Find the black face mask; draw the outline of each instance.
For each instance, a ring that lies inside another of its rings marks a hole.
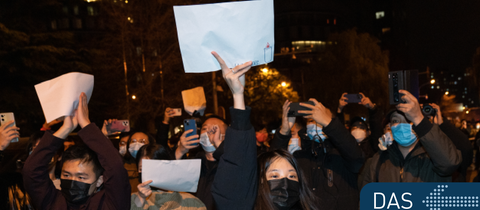
[[[72,180],[62,179],[61,180],[61,191],[67,202],[78,205],[81,204],[85,203],[89,197],[88,193],[90,188],[92,184],[89,184]]]
[[[287,178],[277,179],[268,181],[271,193],[271,198],[275,206],[279,210],[289,210],[299,201],[300,187],[299,182],[291,180]]]

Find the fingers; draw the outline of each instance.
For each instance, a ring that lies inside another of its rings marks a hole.
[[[314,113],[314,111],[312,110],[298,110],[298,113],[305,114],[310,114],[310,115]]]
[[[399,93],[404,94],[404,96],[402,96],[402,100],[403,98],[407,103],[411,102],[409,103],[418,103],[417,99],[409,92],[405,90],[399,90]]]
[[[252,67],[252,62],[250,61],[247,62],[241,65],[239,65],[233,68],[232,71],[234,74],[235,75],[239,77],[246,73],[249,69],[250,71],[251,65]]]
[[[320,104],[315,98],[311,98],[308,100],[314,102],[315,106],[319,104]]]
[[[199,135],[197,134],[195,135],[193,135],[185,138],[186,141],[189,141],[193,139],[199,138]]]
[[[146,181],[140,184],[140,185],[145,186],[153,182],[153,180],[149,180],[147,181]]]
[[[345,98],[346,99],[345,95],[349,93],[345,92],[341,95],[341,98]]]
[[[10,120],[12,121],[9,121],[5,124],[0,127],[0,130],[5,130],[5,128],[7,128],[9,126],[14,124],[14,120]]]
[[[222,59],[219,54],[214,51],[211,52],[212,54],[216,59],[220,65],[220,66],[222,70],[223,75],[226,75],[230,70],[223,59]]]
[[[193,132],[193,129],[188,129],[190,130],[186,130],[182,135],[183,138],[184,136],[184,139],[186,135]]]

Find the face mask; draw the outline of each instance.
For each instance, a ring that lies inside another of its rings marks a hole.
[[[217,149],[215,147],[211,142],[208,136],[207,132],[206,132],[202,134],[201,133],[200,139],[200,143],[202,147],[205,151],[206,152],[213,152]]]
[[[307,134],[310,139],[310,140],[314,140],[319,143],[320,143],[320,138],[322,141],[326,139],[326,135],[323,133],[322,128],[318,126],[315,124],[310,124],[308,125],[307,126]]]
[[[301,150],[301,146],[300,148],[299,143],[300,139],[298,138],[291,138],[288,146],[288,150],[292,155],[295,151],[300,150]]]
[[[131,143],[129,146],[129,151],[131,155],[135,158],[136,158],[137,153],[140,148],[144,145],[145,145],[144,143],[134,142],[135,143]]]
[[[70,203],[77,204],[82,204],[86,202],[89,196],[88,193],[90,188],[92,184],[89,184],[72,180],[61,179],[61,191],[66,200]],[[92,182],[95,183],[96,181]]]
[[[415,142],[417,138],[412,129],[412,125],[408,123],[401,123],[399,124],[391,127],[393,138],[398,144],[404,147],[407,147],[411,145]]]
[[[266,133],[262,133],[258,132],[257,131],[256,136],[257,141],[261,143],[266,141],[268,137],[268,134]]]
[[[287,178],[280,179],[270,180],[269,179],[268,184],[270,188],[270,196],[275,206],[279,210],[290,210],[299,200],[299,196],[300,186],[299,182],[291,180]]]
[[[122,155],[120,156],[124,156],[126,153],[126,145],[123,145],[119,147],[119,153]]]
[[[359,128],[352,130],[351,132],[352,136],[356,139],[357,143],[359,143],[363,141],[366,137],[366,131],[362,129],[357,129]]]

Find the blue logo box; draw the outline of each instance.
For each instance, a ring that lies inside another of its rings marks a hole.
[[[361,190],[360,199],[360,210],[374,210],[379,209],[392,210],[404,210],[408,209],[421,210],[450,210],[454,209],[469,210],[480,210],[480,183],[369,183]]]

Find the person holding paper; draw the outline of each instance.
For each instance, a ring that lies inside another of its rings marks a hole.
[[[27,191],[31,196],[32,202],[36,209],[110,209],[114,210],[129,209],[130,205],[130,188],[127,173],[123,166],[123,162],[117,151],[109,140],[104,136],[99,128],[89,120],[86,94],[82,93],[79,98],[79,105],[73,116],[66,116],[63,125],[57,132],[47,131],[46,132],[39,144],[26,161],[23,171],[25,187]],[[49,179],[48,168],[48,164],[57,151],[63,144],[64,140],[78,125],[82,128],[78,133],[86,146],[72,146],[64,152],[62,159],[61,186],[62,190],[57,190]]]
[[[140,181],[144,181],[137,186],[139,192],[132,193],[131,198],[131,210],[156,209],[180,209],[187,208],[191,210],[206,210],[205,205],[197,198],[190,193],[182,192],[168,192],[148,186],[153,180]],[[142,166],[142,159],[163,160],[173,160],[168,149],[158,144],[154,144],[152,145],[145,145],[141,147],[138,153],[137,162],[138,170],[141,180]],[[162,172],[158,171],[160,175]]]

